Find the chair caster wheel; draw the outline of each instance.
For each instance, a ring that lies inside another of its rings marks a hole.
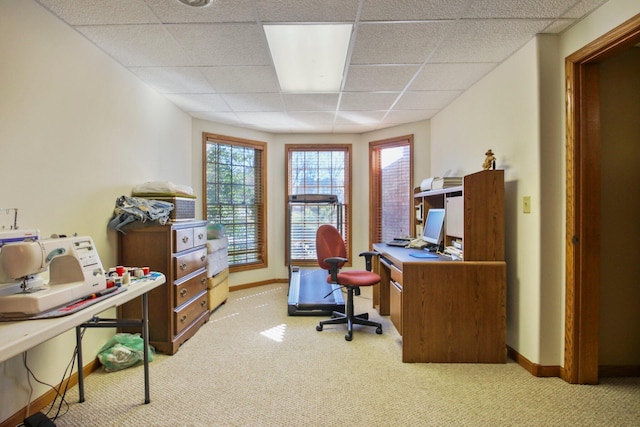
[[[348,341],[352,341],[352,334],[349,333],[345,335],[345,340]]]
[[[376,329],[376,333],[378,334],[382,334],[383,332],[382,333],[382,329],[381,327],[377,327]]]
[[[321,325],[317,325],[316,328],[317,331],[321,331],[323,330],[323,326]]]

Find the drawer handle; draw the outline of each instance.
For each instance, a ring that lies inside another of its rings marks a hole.
[[[207,303],[207,301],[206,300],[202,300],[201,303],[201,307],[204,307]]]
[[[181,289],[180,294],[182,297],[186,296],[188,292],[186,288],[182,288],[184,289]]]
[[[199,233],[198,235],[198,239],[201,240],[204,238],[204,234],[203,233]]]
[[[181,263],[180,265],[180,269],[184,271],[187,267],[187,264],[185,263]]]
[[[183,243],[187,243],[189,239],[188,236],[183,236],[182,241]]]
[[[200,259],[201,259],[202,263],[203,262],[205,261],[207,257],[203,255],[202,255]]]
[[[186,321],[187,317],[187,315],[182,315],[180,319],[180,322],[184,323]]]
[[[202,285],[206,285],[207,280],[204,276],[200,281]]]

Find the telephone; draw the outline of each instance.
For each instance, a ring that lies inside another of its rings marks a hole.
[[[411,248],[422,249],[428,246],[427,242],[420,238],[416,238],[411,240],[406,247]]]

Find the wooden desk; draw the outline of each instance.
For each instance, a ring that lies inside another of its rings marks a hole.
[[[115,294],[84,309],[63,317],[32,320],[25,320],[9,322],[0,322],[0,363],[67,331],[76,328],[76,334],[78,349],[78,380],[80,392],[80,402],[84,401],[84,396],[82,362],[82,349],[79,330],[82,327],[118,327],[122,324],[132,325],[136,324],[141,330],[146,349],[148,345],[148,338],[147,293],[165,282],[165,276],[161,274],[153,279],[148,279],[135,282],[128,287],[127,291]],[[138,320],[100,319],[98,315],[106,310],[123,304],[140,296],[143,300],[143,317]],[[149,403],[148,372],[148,362],[145,356],[145,403]]]
[[[374,262],[374,270],[381,274],[382,280],[378,290],[374,292],[374,305],[382,315],[389,315],[402,337],[402,362],[423,362],[506,363],[506,263],[502,261],[453,261],[443,255],[436,258],[414,258],[410,253],[425,253],[421,250],[393,247],[382,244],[374,244],[372,248],[382,255]]]

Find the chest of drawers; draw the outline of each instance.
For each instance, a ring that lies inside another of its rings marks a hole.
[[[119,236],[119,264],[126,266],[148,266],[153,271],[162,272],[166,277],[166,283],[149,293],[149,329],[150,343],[157,351],[167,354],[174,354],[185,341],[194,335],[201,326],[208,320],[210,312],[208,308],[207,277],[206,221],[189,221],[164,225],[141,226],[126,228],[125,233]],[[134,300],[118,308],[118,316],[122,318],[137,318],[141,311],[141,301]]]

